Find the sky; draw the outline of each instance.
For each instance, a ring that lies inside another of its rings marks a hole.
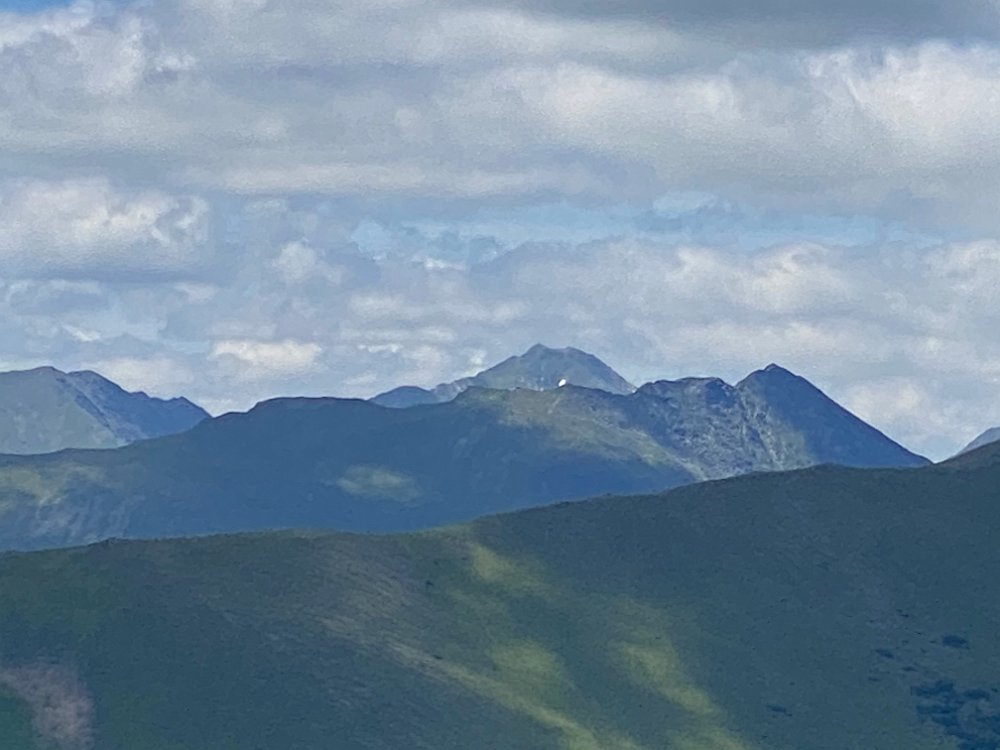
[[[996,0],[623,0],[614,4],[595,0],[160,0],[59,4],[18,0],[0,4],[0,370],[41,365],[96,369],[124,386],[158,395],[186,395],[218,414],[278,395],[368,396],[402,383],[427,386],[466,375],[537,343],[591,350],[634,382],[712,374],[733,381],[773,361],[793,370],[911,449],[941,459],[1000,419],[1000,6]]]

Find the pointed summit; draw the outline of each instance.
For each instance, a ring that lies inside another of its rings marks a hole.
[[[474,376],[439,385],[430,390],[407,386],[400,387],[374,397],[371,401],[383,406],[402,408],[417,405],[450,401],[464,391],[471,387],[505,390],[525,389],[542,391],[570,385],[600,390],[616,394],[630,394],[636,389],[610,367],[594,355],[572,347],[556,349],[539,343],[532,346],[524,354],[513,356]]]
[[[797,380],[807,382],[805,379],[791,371],[775,363],[770,363],[765,367],[755,371],[746,376],[743,382],[750,381],[760,381],[773,382]]]
[[[511,357],[472,378],[472,385],[489,388],[510,390],[518,388],[526,388],[532,390],[547,390],[559,387],[560,382],[620,394],[630,393],[636,389],[611,368],[595,356],[575,348],[568,347],[559,349],[551,348],[541,344],[535,344],[522,355]]]
[[[779,433],[788,431],[800,435],[806,450],[820,462],[856,466],[917,466],[925,464],[927,460],[908,451],[837,403],[806,379],[774,363],[760,370],[753,372],[737,384],[736,389],[749,411],[755,414],[761,428]]]

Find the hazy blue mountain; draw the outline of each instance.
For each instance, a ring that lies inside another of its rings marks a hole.
[[[671,444],[675,452],[701,480],[764,470],[781,470],[825,463],[864,467],[914,467],[928,463],[844,409],[803,378],[773,364],[748,376],[734,387],[717,378],[688,378],[676,381],[659,381],[643,385],[636,395],[655,397],[657,401],[642,401],[633,419],[642,424],[662,442]]]
[[[802,436],[805,450],[812,455],[822,458],[822,462],[853,466],[893,466],[918,465],[925,462],[889,439],[882,433],[840,406],[805,379],[775,364],[771,364],[762,370],[752,373],[737,385],[736,389],[746,407],[747,421],[775,425],[785,434],[793,434]],[[777,449],[776,459],[781,463],[780,450],[798,451],[799,446],[785,445]]]
[[[987,430],[972,441],[960,451],[958,455],[971,451],[995,442],[1000,441],[1000,427],[996,427]]]
[[[185,431],[209,416],[205,411],[182,397],[166,400],[150,397],[143,393],[129,393],[97,373],[86,371],[65,373],[49,366],[29,370],[0,373],[0,453],[21,454],[44,453],[69,448],[113,448],[140,440]]]
[[[992,445],[947,464],[909,471],[823,467],[703,483],[653,497],[606,498],[493,517],[461,527],[395,536],[285,533],[151,542],[110,542],[83,549],[0,556],[0,745],[7,750],[216,750],[220,748],[378,750],[663,750],[992,750],[1000,745],[1000,549],[995,540],[1000,521],[1000,449]],[[714,401],[723,389],[707,385]]]
[[[773,471],[836,461],[859,466],[918,466],[926,462],[853,417],[808,384],[773,366],[734,387],[717,380],[662,381],[626,395],[570,386],[545,391],[468,389],[448,403],[393,410],[364,401],[335,399],[280,399],[263,403],[246,414],[231,414],[204,422],[185,433],[105,452],[75,452],[28,458],[0,457],[0,548],[26,548],[78,544],[111,536],[154,537],[298,527],[328,528],[366,532],[416,529],[471,519],[482,515],[606,493],[650,492],[686,483],[755,471]],[[843,431],[838,442],[830,432],[833,424]]]
[[[611,368],[595,356],[574,348],[555,349],[537,344],[522,355],[512,357],[474,376],[439,385],[430,390],[412,386],[403,386],[375,396],[371,400],[379,405],[396,408],[450,401],[460,393],[472,387],[507,390],[519,389],[548,390],[567,384],[619,394],[629,394],[636,389]]]

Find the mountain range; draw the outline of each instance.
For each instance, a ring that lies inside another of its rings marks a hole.
[[[835,750],[990,750],[1000,745],[1000,654],[995,643],[1000,618],[1000,557],[994,531],[999,525],[1000,449],[994,444],[942,465],[912,470],[820,467],[701,483],[656,496],[598,499],[492,517],[452,528],[397,535],[282,533],[161,541],[110,541],[86,548],[0,556],[0,735],[7,750],[208,750],[254,748],[258,750],[469,750]],[[278,454],[266,469],[278,471],[285,456]],[[392,412],[428,413],[447,405]],[[289,404],[267,405],[274,418]]]
[[[473,376],[441,384],[430,390],[414,386],[403,386],[375,396],[371,400],[379,405],[396,408],[450,401],[466,390],[474,387],[503,390],[525,389],[536,390],[549,390],[565,385],[573,385],[619,394],[629,394],[636,389],[609,366],[593,355],[571,347],[556,349],[537,344],[521,355],[510,357],[496,365]]]
[[[181,432],[188,429],[210,416],[203,410],[183,397],[166,400],[150,397],[144,393],[129,393],[107,379],[92,371],[62,372],[50,366],[35,369],[0,373],[0,454],[39,454],[70,448],[113,448],[141,440]]]
[[[928,463],[847,412],[802,378],[772,364],[732,386],[714,378],[654,382],[626,395],[568,385],[545,391],[468,388],[452,401],[403,409],[387,408],[366,401],[337,399],[280,399],[264,402],[247,413],[235,413],[205,421],[186,432],[107,451],[68,451],[44,456],[0,456],[0,548],[33,548],[81,544],[109,537],[160,537],[285,528],[327,528],[361,532],[402,531],[458,522],[489,514],[607,493],[650,492],[705,479],[823,464],[913,467]]]

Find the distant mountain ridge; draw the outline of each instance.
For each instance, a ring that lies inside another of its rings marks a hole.
[[[130,393],[93,371],[63,372],[50,366],[33,369],[0,373],[0,453],[15,454],[46,453],[71,448],[115,448],[140,440],[181,432],[210,417],[205,411],[185,398],[158,399],[141,392]]]
[[[660,380],[625,396],[571,385],[546,391],[469,388],[450,402],[409,409],[386,408],[365,401],[338,399],[278,399],[260,404],[249,412],[210,419],[187,432],[110,451],[68,452],[54,456],[0,457],[0,548],[32,548],[78,544],[108,537],[156,537],[300,527],[376,532],[429,528],[499,512],[608,493],[649,492],[707,479],[833,463],[870,467],[915,467],[927,463],[841,408],[806,381],[774,365],[731,386],[716,379]]]
[[[654,396],[666,404],[657,419],[675,434],[679,442],[704,465],[714,467],[713,473],[702,478],[714,478],[758,470],[780,470],[824,463],[863,467],[919,466],[928,464],[928,460],[909,451],[842,407],[805,379],[775,364],[750,374],[734,386],[716,378],[687,378],[675,381],[663,380],[642,385],[636,393]]]
[[[995,442],[1000,441],[1000,427],[995,427],[985,431],[963,448],[957,455],[961,455]]]
[[[374,396],[371,401],[383,406],[399,408],[450,401],[465,390],[474,387],[504,390],[524,389],[535,390],[549,390],[565,385],[574,385],[619,394],[629,394],[637,389],[596,356],[571,347],[555,349],[537,343],[523,354],[511,357],[476,375],[440,385],[430,390],[414,386],[402,386]]]

